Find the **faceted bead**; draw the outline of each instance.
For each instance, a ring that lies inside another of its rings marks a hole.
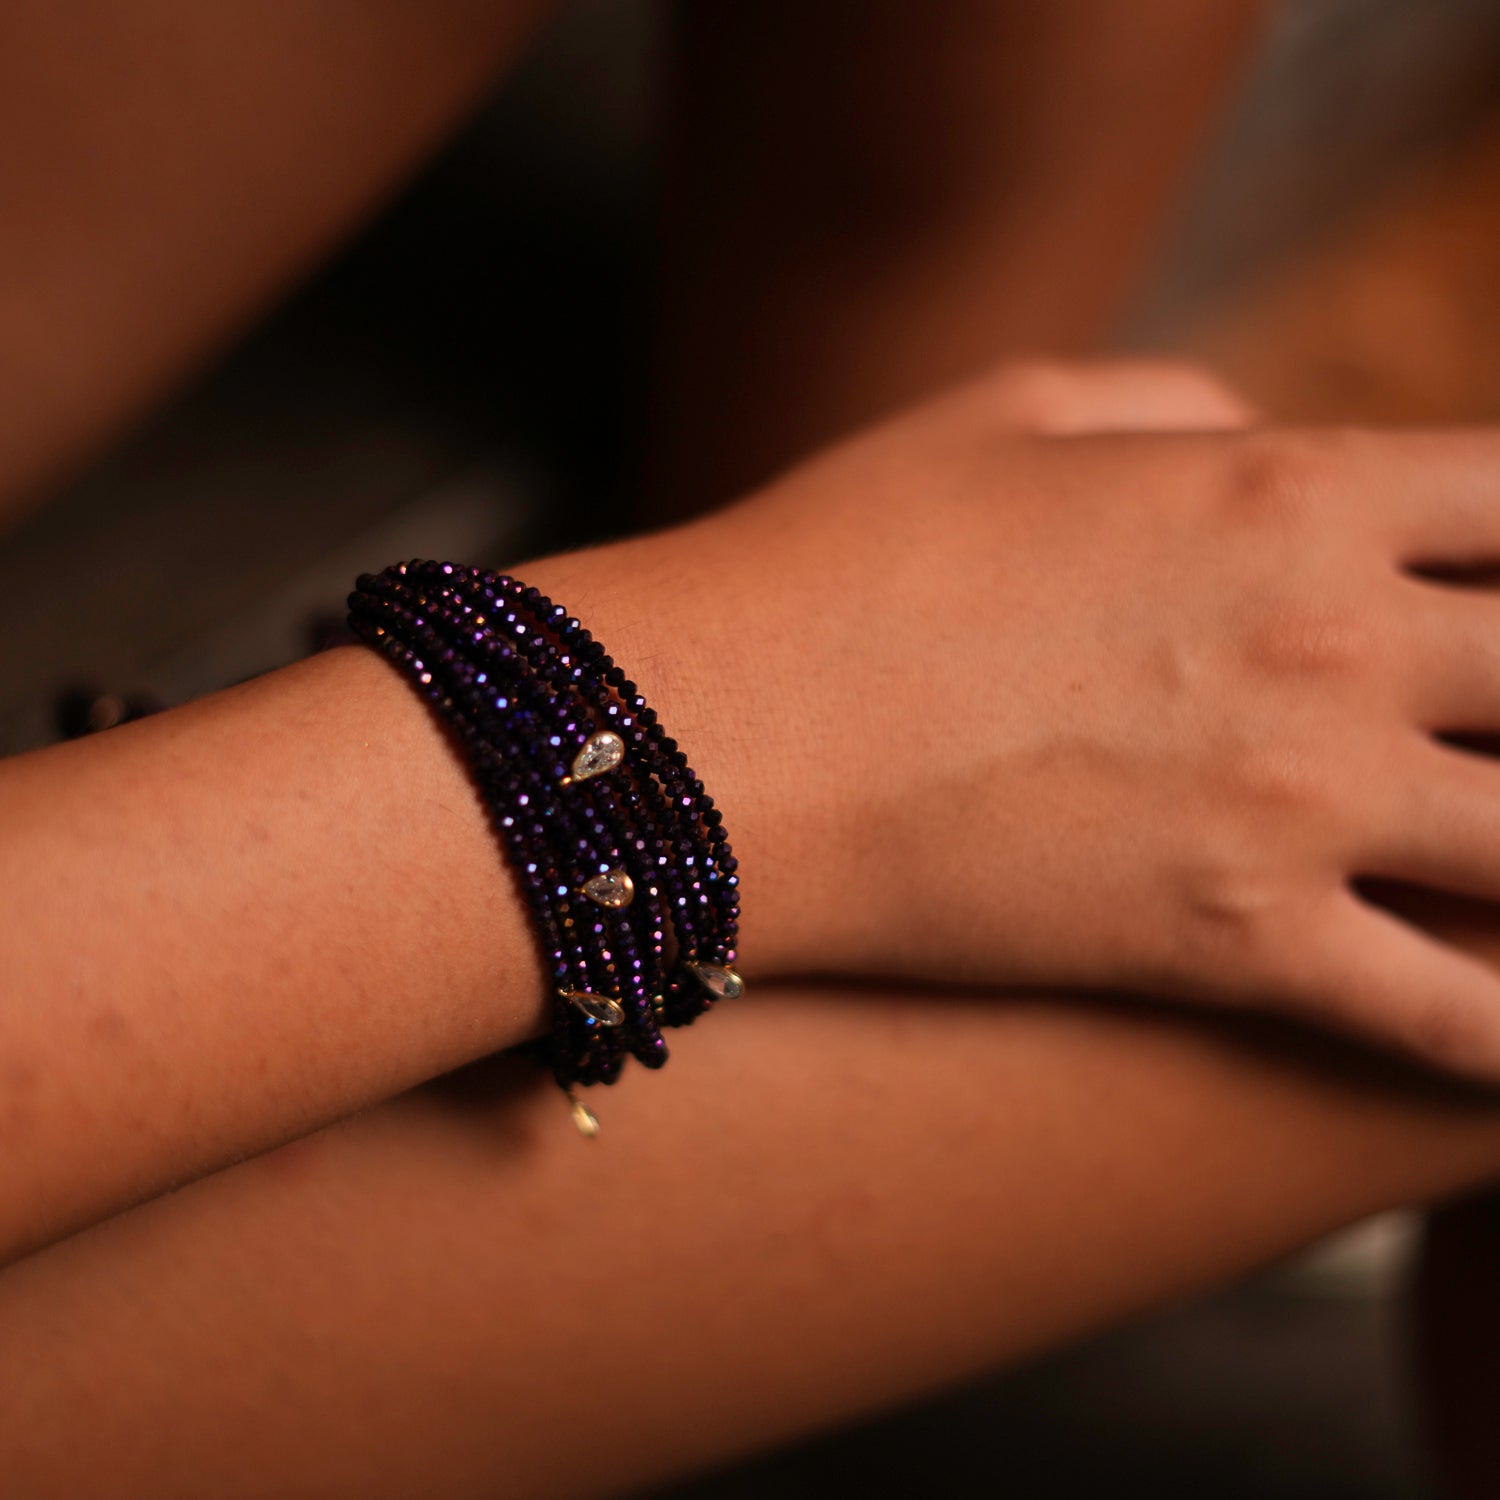
[[[618,734],[605,730],[590,735],[578,752],[572,764],[571,775],[575,781],[586,780],[613,770],[623,759],[625,749],[624,742]]]
[[[732,969],[722,965],[689,961],[686,966],[699,982],[710,994],[719,999],[737,999],[744,994],[744,983],[740,975]]]
[[[585,882],[582,888],[584,895],[595,904],[610,910],[620,910],[630,905],[634,894],[634,884],[629,874],[620,868],[594,875]]]
[[[615,999],[582,991],[564,991],[564,997],[583,1013],[602,1026],[613,1027],[621,1025],[624,1020],[624,1010]]]

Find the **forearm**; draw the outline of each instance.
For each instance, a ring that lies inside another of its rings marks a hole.
[[[539,961],[478,801],[436,725],[396,675],[370,652],[346,651],[319,658],[154,720],[0,766],[0,886],[7,890],[0,1098],[8,1143],[0,1173],[0,1246],[10,1255],[122,1205],[300,1133],[533,1031],[541,1017]]]
[[[605,1136],[587,1146],[559,1121],[549,1085],[510,1060],[433,1086],[119,1217],[0,1273],[0,1471],[16,1494],[86,1497],[303,1495],[580,1497],[617,1492],[767,1445],[1037,1351],[1270,1260],[1365,1213],[1458,1190],[1500,1169],[1500,1106],[1323,1048],[1304,1053],[1284,1035],[1154,1011],[978,996],[968,1001],[832,990],[754,995],[685,1034],[664,1074],[629,1073],[611,1097]]]

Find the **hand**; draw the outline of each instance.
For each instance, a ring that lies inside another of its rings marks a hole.
[[[1079,375],[1073,414],[1054,370],[1050,408],[1018,421],[1017,375],[1003,371],[840,446],[733,508],[673,532],[521,570],[593,621],[687,747],[723,809],[743,865],[746,974],[792,970],[972,982],[1124,989],[1281,1010],[1342,1026],[1453,1069],[1500,1079],[1500,977],[1365,899],[1352,882],[1372,876],[1482,897],[1500,897],[1500,766],[1436,738],[1445,731],[1500,732],[1500,606],[1490,595],[1416,575],[1419,565],[1472,565],[1500,555],[1500,439],[1495,434],[1237,430],[1057,437],[1024,432],[1131,425],[1132,409],[1162,412],[1123,376]],[[1202,384],[1182,427],[1232,428],[1245,417],[1231,397]]]

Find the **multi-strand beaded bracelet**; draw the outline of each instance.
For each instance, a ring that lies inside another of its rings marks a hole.
[[[597,1134],[597,1120],[574,1086],[617,1081],[628,1052],[653,1069],[668,1058],[661,1028],[689,1023],[717,1000],[737,998],[745,988],[735,969],[739,906],[737,869],[718,809],[633,683],[568,611],[510,576],[450,563],[414,561],[359,578],[349,600],[351,628],[400,667],[456,734],[532,915],[553,984],[550,1064],[584,1136]]]

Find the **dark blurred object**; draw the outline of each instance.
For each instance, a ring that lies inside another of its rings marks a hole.
[[[0,541],[0,755],[52,739],[60,682],[138,683],[173,703],[281,664],[307,650],[303,626],[310,611],[338,612],[355,575],[405,555],[455,556],[498,563],[630,525],[620,483],[641,391],[637,355],[646,313],[643,228],[650,203],[649,108],[655,25],[649,5],[599,2],[568,7],[487,112],[363,237],[172,406]]]
[[[1449,1206],[1434,1215],[1424,1244],[1417,1281],[1417,1344],[1423,1376],[1423,1426],[1450,1500],[1494,1500],[1500,1489],[1500,1295],[1500,1192]]]
[[[1390,1278],[1341,1265],[1310,1279],[1301,1272],[1269,1276],[1037,1362],[1024,1370],[983,1380],[953,1394],[756,1461],[718,1477],[662,1491],[652,1500],[891,1500],[1002,1496],[1012,1500],[1438,1500],[1422,1473],[1400,1376],[1403,1330]]]
[[[357,638],[349,627],[346,618],[341,614],[329,614],[315,616],[307,626],[308,649],[312,654],[355,643]]]
[[[127,697],[95,687],[74,687],[61,693],[56,701],[55,712],[58,736],[63,739],[75,739],[145,717],[163,710],[168,705],[154,694],[144,693]]]

